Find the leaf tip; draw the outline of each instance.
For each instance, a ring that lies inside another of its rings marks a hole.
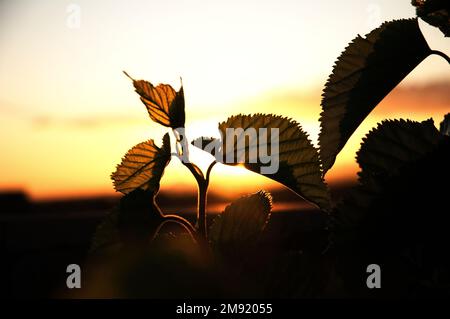
[[[130,79],[134,82],[135,81],[127,72],[123,70],[122,72]]]

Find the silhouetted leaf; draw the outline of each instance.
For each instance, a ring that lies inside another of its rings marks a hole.
[[[163,216],[159,208],[155,202],[155,193],[151,191],[145,191],[141,189],[136,189],[121,198],[119,206],[106,216],[96,229],[91,245],[91,253],[112,247],[120,247],[131,244],[136,248],[139,245],[147,245],[154,236],[163,220]]]
[[[97,252],[106,248],[115,247],[120,247],[121,245],[120,233],[117,226],[118,222],[119,209],[116,208],[106,215],[97,227],[94,233],[93,237],[91,241],[90,252],[93,253]]]
[[[450,217],[448,213],[448,188],[445,183],[450,179],[450,138],[444,135],[438,138],[439,142],[435,144],[434,133],[430,134],[429,121],[421,123],[408,124],[409,130],[403,131],[399,135],[410,133],[420,140],[414,147],[410,159],[402,156],[400,162],[394,161],[389,165],[393,167],[392,174],[371,174],[365,171],[359,185],[353,189],[333,213],[334,223],[334,240],[337,256],[337,268],[346,285],[352,289],[357,296],[366,297],[369,292],[365,283],[361,278],[366,275],[365,268],[374,261],[382,267],[384,289],[374,289],[385,297],[428,297],[450,293],[450,258],[446,252],[450,243],[448,232]],[[391,148],[395,154],[401,145],[392,146],[392,142],[399,143],[404,138],[397,138],[384,144],[386,154]],[[425,138],[420,137],[418,125],[423,131]],[[423,151],[416,151],[419,145],[423,146]],[[367,166],[365,170],[371,170],[373,166]],[[383,129],[378,134],[387,134]],[[373,151],[381,149],[379,144]],[[403,147],[410,149],[410,144]]]
[[[149,82],[142,80],[135,80],[129,76],[126,72],[124,72],[132,81],[137,93],[140,95],[141,100],[145,105],[152,120],[164,126],[174,128],[174,129],[184,127],[185,123],[185,103],[183,85],[177,93],[170,85],[164,84],[160,84],[155,87]]]
[[[215,159],[228,165],[235,165],[240,162],[249,170],[263,175],[283,184],[302,197],[318,206],[325,211],[330,208],[328,189],[323,179],[317,151],[308,138],[307,134],[303,131],[298,123],[290,119],[273,115],[255,114],[257,115],[239,115],[230,117],[227,121],[219,124],[219,129],[222,136],[220,156]],[[274,171],[264,169],[278,161],[279,167]],[[235,135],[227,133],[227,129],[243,129],[240,131],[234,130]],[[269,154],[267,160],[262,160],[261,152]],[[257,130],[254,135],[250,134],[248,128]],[[272,134],[271,129],[278,129],[278,135]],[[227,142],[233,147],[227,150]]]
[[[423,122],[417,122],[401,120],[389,120],[381,123],[364,138],[364,141],[357,155],[357,160],[361,168],[359,182],[359,186],[353,190],[343,203],[338,206],[337,210],[339,213],[337,220],[342,230],[358,223],[358,221],[364,218],[365,211],[378,196],[383,192],[390,179],[398,175],[403,168],[408,165],[417,161],[435,150],[444,138],[435,128],[432,120],[428,120]]]
[[[373,177],[381,176],[385,177],[397,174],[399,170],[405,163],[417,160],[427,153],[431,152],[441,140],[442,136],[434,125],[433,119],[421,122],[416,122],[408,120],[385,120],[369,133],[363,140],[363,144],[357,154],[357,159],[362,171],[358,174],[362,177],[369,175]]]
[[[418,16],[431,25],[439,28],[446,37],[450,37],[450,1],[446,0],[413,0],[412,3],[416,8],[417,17]]]
[[[343,148],[349,138],[365,118],[383,98],[421,62],[432,53],[419,28],[417,18],[409,20],[398,20],[386,23],[374,30],[364,37],[359,36],[353,40],[338,59],[323,91],[321,122],[321,130],[319,138],[320,150],[320,156],[323,163],[324,172],[331,168],[339,151]]]
[[[169,135],[165,133],[163,140],[163,144],[161,148],[155,145],[154,141],[151,140],[138,144],[129,150],[116,170],[111,176],[113,180],[115,190],[127,194],[138,188],[155,192],[159,189],[160,180],[164,172],[164,170],[171,158],[170,141]]]
[[[440,133],[445,135],[450,136],[450,113],[448,114],[446,114],[443,121],[440,124]]]
[[[119,206],[120,210],[118,218],[118,225],[121,237],[124,242],[134,244],[139,243],[148,244],[155,234],[163,220],[163,216],[159,208],[155,202],[155,193],[149,190],[145,191],[141,189],[137,189],[122,197]]]
[[[230,251],[239,250],[239,246],[250,246],[255,244],[269,219],[272,206],[272,197],[268,192],[260,191],[254,194],[242,197],[227,206],[223,212],[215,218],[210,228],[209,237],[212,245],[220,250],[225,250]]]
[[[191,142],[192,145],[205,151],[213,155],[214,157],[216,154],[216,150],[218,150],[219,149],[221,145],[220,140],[212,137],[199,137]]]

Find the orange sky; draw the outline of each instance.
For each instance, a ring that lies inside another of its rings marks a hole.
[[[409,1],[315,1],[180,1],[134,1],[130,3],[116,1],[43,1],[19,0],[0,3],[0,109],[1,189],[20,188],[39,198],[113,193],[109,176],[126,151],[134,145],[149,138],[159,141],[166,130],[150,120],[145,109],[122,70],[126,70],[135,78],[143,78],[155,83],[168,83],[179,89],[179,76],[183,77],[186,98],[187,132],[190,138],[217,135],[217,123],[232,114],[262,112],[286,115],[300,122],[315,143],[319,131],[320,93],[336,58],[356,34],[365,34],[384,20],[415,16]],[[380,104],[351,138],[327,176],[330,181],[342,178],[354,178],[357,170],[354,157],[362,138],[379,120],[404,117],[417,120],[433,117],[437,125],[450,108],[450,76],[447,63],[434,55],[425,61]],[[267,179],[240,169],[220,166],[214,171],[211,187],[229,192],[247,190],[251,191],[274,185]],[[174,158],[163,179],[163,189],[193,185],[193,179]],[[450,43],[434,28],[420,24],[431,47],[450,54]],[[67,20],[72,12],[65,12],[71,2],[80,5],[80,28],[67,25]],[[205,168],[210,158],[200,152],[192,151],[193,159]]]

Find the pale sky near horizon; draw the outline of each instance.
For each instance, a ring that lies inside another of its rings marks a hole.
[[[195,0],[108,1],[49,1],[15,0],[0,2],[0,165],[2,169],[0,188],[22,188],[36,198],[113,192],[109,176],[125,152],[134,145],[151,137],[159,142],[165,130],[149,119],[130,82],[122,73],[124,69],[136,79],[142,78],[154,83],[168,83],[178,89],[182,76],[186,98],[187,130],[190,138],[215,134],[217,123],[236,113],[271,112],[293,117],[309,132],[313,140],[317,139],[320,96],[320,91],[340,53],[357,34],[364,35],[383,21],[416,16],[409,0],[396,1],[334,0],[299,1],[291,0],[217,1]],[[415,119],[423,119],[433,116],[437,122],[444,113],[449,97],[444,95],[443,104],[429,112],[393,112],[387,104],[367,122],[349,143],[349,149],[337,163],[340,168],[332,174],[342,176],[356,173],[353,157],[361,138],[380,118],[393,114]],[[403,84],[416,87],[430,83],[450,84],[449,66],[440,57],[428,57],[406,80]],[[422,28],[431,47],[450,54],[450,42],[436,29],[421,22]],[[175,166],[164,177],[163,185],[170,187],[193,183],[190,176],[181,177],[183,167]],[[234,189],[233,178],[243,173],[226,169],[218,172],[216,184],[225,188]],[[267,179],[251,177],[243,185],[256,190],[267,184]],[[79,27],[73,22],[74,7],[80,9]]]

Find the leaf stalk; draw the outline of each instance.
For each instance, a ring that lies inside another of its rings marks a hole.
[[[439,56],[445,59],[447,62],[448,63],[450,64],[450,57],[448,56],[444,53],[440,51],[436,50],[432,50],[431,53],[432,54],[438,55]]]

